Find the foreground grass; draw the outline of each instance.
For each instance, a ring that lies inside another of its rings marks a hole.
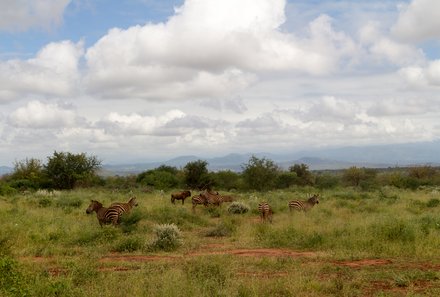
[[[100,228],[95,215],[86,215],[85,211],[91,199],[99,200],[105,205],[118,201],[128,201],[129,193],[113,193],[98,189],[80,190],[49,195],[34,194],[0,197],[0,272],[3,277],[0,283],[0,296],[246,296],[385,296],[420,295],[437,296],[440,292],[440,257],[437,250],[440,245],[440,193],[435,189],[426,189],[413,192],[385,188],[378,191],[365,193],[350,189],[335,190],[324,193],[320,203],[308,213],[290,213],[286,203],[292,199],[304,199],[306,195],[299,190],[236,194],[239,200],[250,206],[251,212],[239,215],[228,214],[226,204],[219,209],[207,209],[198,206],[193,213],[188,199],[185,205],[169,203],[169,194],[149,193],[135,193],[140,205],[122,227],[107,226]],[[150,250],[156,224],[174,224],[181,230],[184,242],[172,251]],[[268,201],[275,211],[273,224],[260,223],[255,207],[262,200]],[[274,253],[252,255],[252,249],[258,250],[272,248]],[[296,256],[286,253],[275,254],[275,251],[289,251],[308,252]],[[247,254],[227,252],[238,249],[247,249]],[[118,259],[108,255],[122,255]],[[366,262],[374,259],[383,261]]]

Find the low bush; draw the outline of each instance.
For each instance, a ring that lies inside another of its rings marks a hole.
[[[178,227],[174,224],[163,224],[161,225],[156,225],[154,229],[154,234],[155,232],[156,238],[152,242],[147,245],[147,250],[156,250],[171,251],[176,249],[182,245],[183,241],[181,232]]]
[[[228,212],[232,214],[243,214],[248,212],[250,208],[246,204],[239,202],[233,202],[228,208]]]

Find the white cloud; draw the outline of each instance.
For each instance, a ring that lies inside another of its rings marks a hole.
[[[64,11],[71,0],[16,0],[12,1],[0,1],[0,31],[23,31],[33,27],[48,29],[52,26],[61,23]]]
[[[18,128],[41,129],[59,129],[63,127],[73,126],[78,121],[75,111],[56,104],[46,104],[39,101],[29,101],[26,106],[16,109],[8,118],[8,123],[13,126]]]
[[[356,53],[356,45],[347,35],[332,28],[331,19],[324,15],[319,17],[310,24],[309,37],[300,38],[279,29],[285,20],[284,12],[285,0],[227,0],[223,1],[211,0],[187,0],[166,23],[150,24],[132,27],[125,30],[115,28],[111,30],[86,52],[88,72],[84,80],[88,89],[98,96],[116,98],[133,97],[151,99],[204,98],[217,98],[233,95],[245,89],[259,78],[259,73],[284,71],[320,75],[337,70],[340,60]]]
[[[426,66],[413,66],[407,67],[400,69],[398,73],[399,73],[410,86],[422,87],[429,86],[433,86],[437,87],[440,86],[440,60],[430,61]]]
[[[423,63],[425,59],[423,51],[412,45],[396,41],[389,36],[388,36],[379,29],[379,24],[374,22],[370,22],[361,28],[359,32],[360,40],[365,49],[371,56],[370,58],[379,62],[386,61],[390,62],[394,65],[402,66]]]
[[[31,94],[59,96],[66,96],[76,92],[76,83],[79,78],[78,67],[79,60],[83,52],[83,42],[75,44],[69,41],[63,41],[56,43],[51,43],[47,45],[38,52],[35,58],[24,60],[8,60],[4,62],[0,61],[0,101],[7,101]]]
[[[422,41],[430,39],[436,39],[440,38],[440,1],[436,0],[412,0],[409,4],[401,6],[400,14],[396,24],[393,26],[392,31],[394,35],[404,40],[413,41]]]

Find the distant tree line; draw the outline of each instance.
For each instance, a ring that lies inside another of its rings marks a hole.
[[[440,186],[440,169],[430,166],[420,166],[400,168],[376,169],[353,167],[344,170],[326,171],[311,171],[306,164],[294,164],[286,170],[281,168],[273,160],[252,156],[247,163],[241,165],[242,172],[234,172],[229,170],[210,172],[206,161],[200,160],[189,162],[182,168],[163,165],[136,175],[103,177],[98,174],[101,167],[101,161],[95,156],[89,156],[84,153],[55,152],[48,157],[46,163],[33,158],[15,162],[13,172],[0,180],[0,195],[16,191],[44,189],[62,189],[67,190],[82,187],[105,187],[115,189],[126,189],[141,188],[146,190],[195,189],[214,189],[228,191],[265,191],[295,187],[304,187],[308,186],[320,189],[329,189],[339,187],[353,187],[364,191],[373,190],[383,186],[391,186],[407,189],[416,189],[422,186]]]

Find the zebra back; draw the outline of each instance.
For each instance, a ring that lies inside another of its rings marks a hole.
[[[258,206],[258,212],[259,210],[261,220],[264,221],[269,220],[271,223],[272,221],[273,212],[271,206],[266,202],[260,202]]]
[[[194,212],[196,206],[199,205],[203,204],[203,205],[207,206],[208,203],[206,197],[201,194],[194,196],[191,198],[192,204],[192,208]]]
[[[201,194],[204,198],[205,197],[207,204],[216,205],[216,206],[220,206],[223,201],[222,197],[221,196],[218,192],[205,191],[205,192]]]
[[[305,212],[311,209],[315,204],[319,204],[319,195],[317,195],[315,194],[308,199],[306,200],[293,200],[288,203],[288,204],[290,211],[295,210],[299,211],[303,211]]]
[[[118,209],[121,214],[124,213],[129,213],[133,207],[137,206],[138,204],[136,200],[136,197],[131,197],[129,201],[126,203],[118,202],[112,203],[110,207],[114,207],[114,208]]]

